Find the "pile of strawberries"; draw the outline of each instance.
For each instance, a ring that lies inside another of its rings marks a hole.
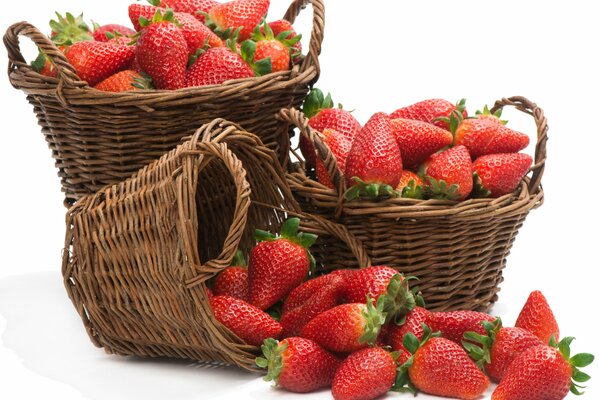
[[[462,200],[469,198],[498,197],[514,192],[532,165],[532,157],[519,152],[529,145],[529,137],[525,134],[508,128],[499,111],[493,114],[486,108],[472,117],[468,117],[464,99],[456,104],[442,99],[429,99],[397,110],[390,114],[376,112],[363,127],[351,113],[341,108],[334,108],[330,95],[324,97],[320,90],[314,89],[304,103],[304,113],[309,119],[309,125],[320,133],[323,141],[329,148],[349,188],[345,195],[348,200],[364,197],[372,199],[382,196],[388,196],[421,199]],[[300,148],[308,166],[315,168],[317,179],[324,185],[330,188],[334,186],[324,164],[316,155],[313,145],[304,137],[300,137]]]
[[[118,92],[153,88],[167,90],[218,84],[234,79],[249,78],[290,69],[294,63],[301,61],[301,35],[297,35],[291,24],[284,19],[266,23],[265,19],[270,5],[270,0],[236,0],[221,4],[214,0],[149,0],[149,5],[135,3],[128,7],[129,16],[135,30],[118,24],[99,25],[95,23],[93,32],[83,20],[82,16],[76,17],[68,13],[64,17],[57,13],[58,19],[50,22],[52,32],[50,36],[75,69],[79,77],[98,90]],[[39,56],[32,64],[35,70],[44,75],[56,77],[58,72],[50,59],[40,52]]]
[[[486,392],[492,380],[499,383],[492,396],[493,400],[561,400],[570,392],[579,393],[580,384],[591,378],[579,369],[593,362],[593,356],[585,353],[571,356],[569,346],[573,338],[564,338],[558,345],[559,327],[545,297],[538,291],[532,292],[513,327],[503,327],[500,319],[485,313],[473,311],[431,312],[425,308],[421,297],[407,286],[414,278],[405,277],[389,266],[377,266],[356,270],[339,270],[317,276],[309,249],[317,236],[299,232],[299,219],[292,218],[283,225],[280,236],[257,230],[258,243],[250,252],[249,265],[245,268],[242,256],[236,257],[235,265],[224,270],[214,279],[209,295],[215,318],[246,342],[262,348],[263,356],[256,358],[256,364],[267,370],[266,379],[291,392],[304,393],[331,386],[335,400],[366,400],[376,398],[391,390],[417,392],[461,399],[476,399]]]

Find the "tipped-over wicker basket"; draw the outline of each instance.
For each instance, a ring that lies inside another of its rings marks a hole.
[[[111,93],[99,91],[90,87],[76,75],[75,70],[47,36],[27,22],[17,23],[8,28],[4,38],[9,60],[9,79],[14,87],[25,92],[28,100],[32,105],[53,156],[66,198],[65,205],[72,205],[79,197],[94,193],[105,185],[119,182],[176,146],[183,137],[191,135],[202,124],[221,117],[236,122],[251,132],[258,132],[263,142],[279,153],[277,122],[273,117],[281,108],[299,106],[319,75],[319,56],[324,30],[324,0],[293,0],[284,18],[293,22],[304,7],[311,3],[314,15],[308,53],[301,63],[290,71],[274,73],[262,77],[230,81],[221,85],[189,88],[172,91],[152,90]],[[29,37],[52,61],[58,72],[58,78],[45,77],[34,71],[22,55],[19,45],[19,36]],[[280,149],[281,154],[286,154],[288,149]]]
[[[110,353],[148,357],[171,357],[230,363],[252,370],[257,348],[246,344],[213,318],[206,292],[206,281],[229,265],[237,248],[247,253],[255,243],[253,236],[255,228],[277,230],[284,219],[290,216],[301,216],[303,231],[319,234],[319,239],[314,247],[320,255],[325,253],[324,242],[333,243],[336,253],[343,252],[353,265],[368,266],[371,262],[360,244],[345,228],[318,217],[301,214],[285,181],[284,173],[273,151],[266,148],[256,136],[243,132],[237,125],[218,119],[198,130],[191,139],[121,183],[103,188],[95,194],[82,198],[67,212],[67,227],[63,266],[64,283],[93,343]]]
[[[313,179],[313,171],[306,171],[303,161],[289,165],[288,181],[296,198],[305,212],[313,213],[343,225],[362,242],[375,265],[391,265],[407,275],[416,275],[420,280],[418,284],[431,310],[450,310],[461,309],[488,310],[496,300],[506,260],[516,236],[529,211],[540,206],[544,196],[541,181],[546,159],[547,121],[541,108],[523,97],[512,97],[495,102],[494,111],[505,106],[514,106],[519,110],[533,116],[537,127],[537,140],[531,176],[526,178],[514,193],[494,199],[474,199],[461,202],[433,200],[391,199],[380,201],[345,201],[343,195],[346,190],[345,181],[329,149],[321,140],[318,133],[309,128],[306,116],[296,110],[282,110],[279,115],[281,119],[299,128],[300,132],[314,144],[318,155],[333,178],[336,189],[330,189]],[[329,249],[321,257],[327,265],[335,265],[342,260],[347,263],[346,254]]]

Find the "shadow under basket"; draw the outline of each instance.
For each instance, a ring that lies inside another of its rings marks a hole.
[[[374,265],[390,265],[406,275],[419,277],[418,283],[428,308],[434,311],[445,311],[463,309],[488,311],[497,298],[506,260],[517,234],[530,210],[542,205],[544,197],[541,181],[546,161],[547,121],[541,108],[523,97],[513,97],[497,101],[492,111],[511,105],[534,118],[537,128],[537,139],[534,166],[515,192],[498,198],[473,199],[460,202],[435,200],[421,200],[398,198],[376,201],[359,200],[346,202],[343,195],[346,191],[345,179],[329,149],[323,142],[319,133],[309,127],[307,118],[296,109],[282,110],[279,115],[280,119],[299,129],[301,134],[314,145],[318,157],[322,160],[336,188],[331,190],[314,179],[314,169],[306,170],[306,162],[301,161],[288,166],[287,178],[293,194],[305,212],[312,213],[344,226],[363,244]],[[332,247],[323,254],[318,254],[327,266],[345,262],[347,267],[355,267],[343,254]]]
[[[74,68],[48,37],[26,21],[9,26],[4,38],[9,60],[8,76],[12,85],[26,93],[27,99],[32,106],[54,159],[65,197],[65,206],[69,206],[82,196],[94,193],[106,185],[120,182],[180,144],[182,138],[191,135],[200,126],[217,118],[224,118],[239,124],[249,131],[259,134],[262,142],[280,155],[289,153],[277,140],[278,122],[273,116],[283,107],[300,107],[310,87],[318,80],[320,71],[319,56],[324,33],[324,0],[293,0],[284,18],[292,22],[308,4],[312,4],[313,24],[307,53],[301,62],[289,71],[277,72],[260,77],[228,81],[223,84],[174,90],[143,90],[115,93],[105,92],[94,89],[77,76]],[[57,78],[43,76],[33,70],[22,55],[18,36],[28,37],[52,61],[58,73]]]
[[[364,267],[371,263],[359,242],[343,227],[314,216],[302,214],[286,183],[283,171],[273,151],[265,147],[257,137],[241,130],[237,125],[218,119],[198,130],[191,139],[141,170],[133,177],[80,199],[67,213],[67,226],[63,263],[63,276],[66,289],[94,344],[113,354],[149,357],[169,357],[229,363],[250,370],[255,369],[254,359],[259,349],[246,344],[214,319],[206,292],[207,281],[230,264],[238,247],[247,255],[255,243],[253,235],[256,228],[277,231],[286,218],[298,215],[301,219],[301,230],[319,235],[315,248],[324,253],[327,240],[344,250],[347,258],[356,257],[351,263]]]

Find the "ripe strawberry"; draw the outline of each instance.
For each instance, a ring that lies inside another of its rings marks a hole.
[[[66,50],[65,55],[69,62],[75,69],[78,75],[82,80],[87,81],[90,86],[93,86],[112,75],[129,67],[133,61],[135,54],[133,50],[128,46],[109,43],[90,41],[76,42]]]
[[[455,128],[454,132],[454,146],[462,145],[466,147],[471,155],[472,159],[476,159],[481,156],[489,154],[506,153],[516,153],[527,147],[529,143],[529,138],[526,134],[515,131],[490,118],[482,118],[462,119],[454,113],[452,124]],[[459,122],[454,122],[456,118]]]
[[[395,190],[402,195],[400,196],[404,198],[423,199],[423,191],[424,183],[419,175],[409,170],[404,169],[401,176],[400,180]]]
[[[304,393],[330,386],[336,371],[341,362],[333,355],[314,342],[300,337],[290,337],[279,342],[273,339],[267,339],[262,346],[263,357],[257,357],[256,364],[262,368],[268,368],[268,372],[264,380],[273,381],[279,386],[291,392]]]
[[[81,41],[89,41],[93,40],[92,34],[87,24],[83,20],[83,14],[81,14],[77,17],[75,17],[70,13],[67,12],[64,17],[56,11],[57,20],[50,20],[50,26],[52,30],[50,37],[57,45],[62,45],[66,46]]]
[[[161,89],[174,90],[184,87],[187,62],[188,58],[188,48],[182,31],[174,22],[174,14],[168,10],[163,16],[161,11],[157,11],[151,22],[142,18],[144,27],[138,40],[136,59],[141,69],[151,76],[156,88]]]
[[[347,353],[362,349],[375,342],[382,326],[385,322],[386,314],[383,310],[381,301],[375,309],[370,298],[367,303],[351,303],[339,305],[320,314],[311,320],[302,330],[300,336],[314,341],[329,351]]]
[[[218,274],[214,283],[213,289],[215,295],[226,295],[240,299],[245,301],[249,301],[249,281],[248,272],[243,254],[238,250],[233,261],[233,265],[225,269]]]
[[[219,4],[211,8],[208,14],[209,16],[206,22],[207,26],[214,27],[215,32],[220,36],[228,38],[234,33],[238,31],[239,41],[248,40],[254,30],[266,16],[270,5],[270,0],[234,0],[225,3]]]
[[[345,301],[352,303],[365,303],[368,296],[375,302],[379,297],[387,292],[393,277],[399,275],[399,282],[404,281],[403,277],[396,269],[386,266],[374,266],[358,270],[346,284],[346,288]]]
[[[178,12],[174,14],[176,20],[181,26],[180,28],[188,47],[189,55],[193,55],[197,53],[199,49],[203,49],[205,45],[212,47],[224,47],[225,43],[205,25],[196,19],[193,15],[181,12]]]
[[[109,24],[100,26],[99,24],[94,24],[94,28],[93,37],[95,41],[106,42],[110,41],[113,38],[119,36],[124,38],[129,42],[131,41],[131,37],[137,32],[134,30],[119,24]]]
[[[403,342],[404,338],[408,333],[412,333],[418,340],[422,339],[424,332],[423,324],[428,324],[431,312],[420,306],[417,306],[405,316],[405,321],[400,325],[392,323],[386,342],[387,342],[393,351],[402,352],[399,356],[399,361],[403,364],[412,354],[404,347]]]
[[[345,166],[347,157],[351,149],[352,143],[345,135],[337,131],[327,128],[322,131],[322,137],[323,141],[329,148],[337,163],[337,165],[341,173],[345,173]],[[335,187],[327,170],[323,162],[320,158],[316,158],[316,170],[318,181],[329,188],[334,189]]]
[[[255,346],[259,346],[268,338],[278,338],[282,330],[282,326],[268,314],[246,302],[229,296],[215,296],[210,299],[215,319],[225,326],[246,343]]]
[[[400,149],[404,168],[413,168],[418,166],[434,153],[450,145],[454,141],[451,132],[428,123],[420,121],[405,119],[392,119],[391,122],[392,129]]]
[[[269,25],[264,22],[262,26],[256,28],[251,36],[252,40],[256,42],[255,59],[257,61],[270,58],[273,72],[285,71],[290,69],[291,57],[291,48],[301,39],[301,35],[296,35],[289,39],[291,32],[284,32],[277,36],[275,36],[273,31]]]
[[[593,362],[594,356],[587,353],[583,353],[570,357],[570,344],[574,338],[568,337],[561,341],[558,348],[545,345],[541,345],[530,348],[517,356],[506,370],[502,380],[493,393],[492,400],[513,400],[517,399],[536,400],[560,400],[566,397],[569,391],[577,395],[582,394],[579,390],[582,386],[576,382],[585,382],[591,377],[578,369],[587,366]]]
[[[465,99],[461,100],[455,105],[448,101],[443,99],[428,99],[397,110],[390,114],[391,119],[401,118],[405,119],[421,121],[433,124],[438,127],[446,130],[450,130],[449,119],[453,111],[457,111],[461,113],[465,119],[468,115],[465,106]]]
[[[320,290],[342,279],[344,284],[345,277],[338,274],[327,274],[309,280],[299,285],[291,291],[284,301],[282,312],[284,314],[302,305]]]
[[[281,236],[277,237],[267,232],[259,230],[256,231],[256,238],[259,242],[250,252],[249,271],[250,303],[261,309],[266,309],[285,297],[296,287],[300,285],[306,278],[310,269],[314,264],[314,260],[308,249],[317,239],[316,235],[304,233],[299,233],[299,218],[289,218],[281,228]]]
[[[346,199],[351,200],[357,198],[361,195],[365,195],[370,198],[376,198],[380,194],[394,194],[394,189],[398,184],[403,170],[401,152],[393,133],[392,127],[388,115],[384,113],[375,113],[355,137],[346,162],[346,177],[347,185],[351,187],[346,194]]]
[[[403,345],[413,355],[400,368],[396,384],[396,389],[407,385],[409,390],[413,391],[417,390],[434,395],[468,400],[479,398],[489,386],[489,380],[470,358],[463,348],[458,344],[445,338],[437,337],[425,326],[422,340],[420,341],[411,333],[406,334]]]
[[[268,26],[272,29],[274,36],[278,36],[286,32],[289,34],[285,38],[290,39],[296,38],[297,34],[290,22],[284,19],[268,22]],[[301,61],[302,55],[302,45],[300,39],[291,47],[291,53],[292,61],[297,64]]]
[[[255,75],[254,71],[244,60],[241,56],[227,47],[219,47],[217,48],[211,48],[201,53],[197,59],[188,70],[185,79],[185,86],[189,87],[211,85],[221,84],[229,80],[254,77]]]
[[[468,341],[463,341],[462,344],[479,367],[493,380],[497,382],[500,382],[505,372],[516,356],[530,348],[543,344],[538,338],[528,331],[520,328],[512,327],[503,328],[501,318],[497,318],[494,322],[483,321],[482,323],[486,332],[485,336],[474,332],[466,332],[464,336]]]
[[[55,66],[50,60],[43,52],[39,51],[37,58],[31,63],[32,68],[37,72],[42,75],[55,78],[58,76],[58,72]],[[60,46],[61,51],[64,51],[64,46]]]
[[[303,109],[305,116],[309,118],[309,126],[313,129],[322,133],[326,129],[331,129],[338,132],[346,137],[351,143],[356,135],[361,129],[361,125],[351,113],[341,108],[335,108],[332,100],[330,94],[325,97],[322,91],[316,88],[313,88],[304,102]],[[313,145],[304,136],[300,136],[299,147],[306,161],[309,166],[316,166],[317,158]]]
[[[428,197],[437,199],[460,200],[464,200],[471,192],[473,188],[473,170],[471,158],[465,146],[457,146],[439,153],[434,154],[426,161],[424,169],[426,185],[425,192]]]
[[[544,295],[539,290],[531,292],[516,321],[515,326],[529,331],[538,337],[544,344],[548,343],[552,336],[559,341],[559,327],[552,311]]]
[[[177,12],[187,13],[192,15],[199,21],[203,23],[205,22],[205,14],[210,12],[213,7],[219,4],[219,2],[215,0],[163,0],[160,2],[155,0],[154,3],[159,3],[159,6],[165,8],[170,8]]]
[[[334,400],[357,400],[374,399],[388,392],[394,384],[397,373],[397,367],[396,362],[392,354],[383,349],[375,347],[376,348],[367,348],[354,353],[345,359],[335,374],[332,385],[332,392]]]
[[[140,21],[143,17],[148,20],[151,20],[157,11],[161,11],[163,14],[166,13],[166,9],[157,7],[152,5],[144,4],[134,3],[128,6],[128,14],[134,28],[137,32],[141,31],[143,28]]]
[[[113,75],[100,82],[94,88],[102,91],[111,92],[120,92],[145,89],[152,89],[151,81],[148,77],[132,70],[124,70]]]
[[[508,121],[504,120],[501,119],[502,113],[502,109],[499,109],[492,113],[489,108],[485,104],[483,111],[478,110],[475,114],[475,118],[480,119],[486,119],[498,124],[506,125]]]
[[[435,312],[428,318],[428,324],[432,331],[441,333],[441,336],[457,343],[461,344],[466,332],[471,331],[480,334],[486,333],[483,325],[483,321],[495,321],[494,317],[485,313],[473,311],[451,311],[449,312]]]
[[[494,154],[482,156],[475,160],[473,164],[473,168],[475,173],[476,187],[476,192],[493,197],[499,197],[514,192],[532,165],[532,157],[526,154],[518,153],[505,153],[501,154]]]

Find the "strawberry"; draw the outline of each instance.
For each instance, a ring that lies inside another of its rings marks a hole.
[[[113,92],[120,92],[145,89],[152,89],[151,81],[148,77],[132,70],[124,70],[109,77],[97,84],[94,88],[102,91]]]
[[[337,163],[337,165],[341,173],[345,173],[345,166],[347,157],[351,149],[352,143],[345,135],[337,131],[327,128],[322,131],[322,140],[329,148]],[[323,161],[318,157],[316,160],[316,170],[318,181],[329,188],[334,189],[335,187],[325,166]]]
[[[94,24],[94,28],[93,37],[95,41],[106,42],[110,41],[113,37],[121,36],[129,42],[132,40],[129,38],[136,34],[134,30],[119,24],[109,24],[100,26],[99,24]]]
[[[428,324],[433,331],[441,333],[441,336],[457,343],[461,343],[464,338],[464,334],[469,331],[479,334],[483,334],[486,332],[483,326],[483,321],[495,321],[494,317],[485,313],[474,311],[451,311],[449,312],[435,312],[428,318]]]
[[[409,360],[400,367],[396,384],[396,388],[401,388],[407,385],[407,389],[414,392],[418,390],[433,395],[470,400],[479,398],[486,390],[490,384],[489,380],[470,358],[463,348],[459,344],[431,333],[430,329],[425,325],[421,342],[413,334],[407,333],[404,339],[403,345],[412,355]]]
[[[388,392],[394,384],[397,373],[397,367],[396,362],[392,354],[383,349],[375,347],[376,348],[367,348],[354,353],[345,359],[335,374],[332,385],[332,392],[334,400],[357,400],[374,399]]]
[[[425,191],[427,196],[434,199],[463,200],[468,197],[473,188],[473,168],[471,158],[466,147],[460,145],[432,155],[425,164],[424,170],[426,185]]]
[[[462,145],[466,147],[471,155],[472,159],[476,159],[481,156],[489,154],[506,153],[516,153],[527,147],[529,143],[529,137],[525,134],[511,129],[493,119],[487,118],[471,118],[463,119],[454,113],[452,116],[452,124],[454,136],[454,146]]]
[[[335,273],[331,273],[311,279],[299,285],[291,291],[284,301],[282,312],[284,314],[302,305],[319,291],[324,288],[336,283],[339,279],[343,280],[343,284],[345,284],[345,276]]]
[[[259,242],[250,252],[249,271],[250,303],[261,309],[266,309],[285,297],[305,280],[311,268],[314,264],[314,260],[308,249],[317,239],[316,235],[303,233],[299,233],[299,218],[290,218],[283,224],[280,238],[267,232],[259,230],[256,231],[256,238]]]
[[[392,129],[400,149],[404,168],[415,168],[423,162],[434,153],[450,145],[454,141],[451,132],[433,125],[425,122],[406,119],[392,119],[391,122]]]
[[[219,2],[215,0],[163,0],[161,1],[154,1],[151,3],[160,3],[156,5],[165,8],[170,8],[177,12],[187,13],[193,16],[200,22],[205,23],[205,14],[210,12],[212,8],[219,4]]]
[[[32,68],[37,72],[42,75],[55,78],[58,76],[58,72],[55,66],[50,60],[43,52],[39,51],[37,57],[31,64]],[[61,51],[64,51],[64,46],[60,46],[62,47]]]
[[[242,41],[249,39],[253,31],[265,17],[268,11],[270,4],[270,0],[235,0],[220,4],[211,8],[208,14],[206,24],[215,30],[220,37],[229,38],[234,34],[238,34],[238,39]]]
[[[50,37],[57,45],[62,45],[67,46],[80,41],[90,41],[94,39],[88,25],[83,20],[83,14],[81,14],[77,17],[75,17],[70,13],[67,12],[64,17],[56,11],[57,20],[50,20],[50,26],[52,30]]]
[[[485,104],[483,111],[477,110],[475,114],[475,118],[480,119],[484,119],[492,121],[495,123],[499,124],[506,125],[508,121],[504,120],[501,119],[502,113],[502,109],[499,109],[492,113],[489,108]]]
[[[197,59],[188,70],[185,79],[185,87],[212,85],[221,84],[229,80],[254,77],[255,75],[254,70],[244,61],[243,57],[227,47],[219,47],[217,48],[211,48],[201,53]]]
[[[174,90],[184,87],[186,69],[188,57],[188,48],[182,31],[175,23],[173,12],[168,11],[163,15],[159,9],[151,21],[141,18],[143,29],[138,40],[136,59],[141,69],[151,76],[156,88],[161,89]]]
[[[252,34],[251,39],[256,42],[255,59],[257,61],[270,58],[273,72],[285,71],[290,69],[291,57],[291,48],[301,39],[301,35],[295,35],[290,38],[291,32],[283,32],[276,37],[273,31],[269,25],[264,22],[262,26],[256,28]]]
[[[535,335],[545,344],[553,337],[559,341],[559,327],[552,311],[544,295],[539,291],[533,291],[529,296],[520,313],[516,321],[515,326],[529,331]]]
[[[361,125],[350,112],[342,109],[340,104],[338,108],[334,108],[330,93],[325,97],[322,91],[316,88],[313,88],[304,102],[303,109],[305,116],[309,118],[309,126],[313,129],[322,133],[326,129],[331,129],[338,132],[343,135],[351,142],[361,129]],[[313,145],[302,135],[299,142],[300,149],[306,161],[309,166],[315,166],[317,158]]]
[[[128,6],[128,14],[131,21],[135,30],[139,33],[143,28],[141,22],[142,18],[149,20],[151,20],[157,11],[161,11],[163,14],[166,13],[166,9],[157,7],[152,5],[144,4],[134,3]]]
[[[224,47],[225,43],[207,27],[199,21],[192,15],[187,13],[177,12],[174,15],[177,22],[181,25],[180,28],[187,44],[190,56],[196,53],[206,45],[210,47]]]
[[[346,194],[346,199],[351,200],[364,195],[370,198],[375,198],[382,194],[395,194],[394,189],[398,184],[403,170],[401,152],[394,135],[389,116],[384,113],[375,113],[355,137],[346,162],[346,177],[347,185],[351,187]]]
[[[378,303],[376,309],[369,298],[368,303],[350,303],[337,306],[321,313],[303,327],[300,336],[314,341],[329,351],[347,353],[362,349],[375,342],[387,315],[382,308],[383,302]]]
[[[400,180],[395,190],[402,195],[400,196],[404,198],[423,199],[423,191],[424,183],[419,175],[409,170],[404,169],[401,176]]]
[[[225,269],[218,274],[213,285],[214,295],[226,295],[240,299],[245,301],[249,301],[249,281],[248,272],[243,254],[238,250],[233,261],[233,265]]]
[[[375,302],[382,295],[386,293],[393,278],[397,275],[400,283],[404,281],[403,277],[396,269],[386,266],[374,266],[358,270],[346,284],[345,302],[354,303],[365,303],[368,296]]]
[[[75,43],[66,50],[65,55],[69,62],[75,69],[78,75],[82,80],[87,81],[90,86],[93,86],[112,75],[129,67],[133,61],[135,53],[129,46],[92,41],[85,41]]]
[[[475,160],[473,164],[473,169],[475,173],[475,189],[476,193],[482,193],[483,196],[499,197],[514,192],[517,188],[523,178],[529,170],[532,164],[532,157],[526,154],[518,153],[504,153],[500,154],[493,154],[482,156]]]
[[[427,324],[432,313],[421,306],[417,306],[406,315],[405,319],[401,325],[399,325],[392,323],[386,342],[395,351],[401,351],[399,358],[400,362],[403,363],[412,355],[403,345],[403,340],[407,333],[412,333],[418,340],[422,339],[424,332],[423,324]]]
[[[479,367],[484,370],[491,379],[497,382],[500,382],[505,372],[517,355],[530,348],[543,344],[538,338],[528,331],[520,328],[512,327],[502,327],[501,319],[497,318],[494,322],[484,321],[482,323],[486,333],[484,336],[474,332],[466,332],[464,336],[468,341],[463,341],[462,344]]]
[[[270,27],[273,32],[274,36],[278,36],[284,33],[289,33],[286,36],[287,39],[291,39],[296,38],[297,34],[290,22],[284,19],[276,20],[277,21],[268,22],[268,26]],[[302,55],[302,45],[300,39],[292,46],[291,51],[292,61],[297,64],[301,61]]]
[[[304,393],[330,386],[334,376],[340,364],[339,360],[316,343],[307,339],[296,337],[290,337],[279,342],[273,339],[267,339],[262,346],[263,357],[258,357],[255,362],[259,367],[269,369],[265,379],[267,381],[273,381],[277,385],[291,392]]]
[[[514,400],[518,399],[535,400],[560,400],[566,397],[569,391],[577,395],[583,394],[578,390],[583,387],[578,384],[587,381],[591,377],[578,369],[587,366],[593,362],[594,356],[587,353],[581,353],[570,357],[570,344],[574,338],[569,337],[562,339],[557,348],[545,345],[535,346],[519,354],[508,367],[501,381],[493,393],[492,400]]]
[[[465,106],[465,99],[461,100],[455,105],[448,101],[443,99],[428,99],[397,110],[390,114],[391,119],[401,118],[405,119],[421,121],[433,124],[438,127],[446,130],[450,130],[449,119],[453,111],[460,112],[464,118],[468,116]]]
[[[282,330],[282,326],[268,314],[246,302],[229,296],[213,296],[210,301],[215,319],[225,326],[246,343],[255,346],[260,346],[261,343],[268,338],[278,338]]]

